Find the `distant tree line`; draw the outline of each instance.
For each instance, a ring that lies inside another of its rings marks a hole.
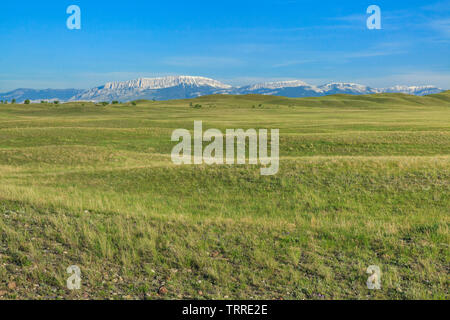
[[[114,105],[122,103],[120,101],[114,100],[115,101],[107,102],[99,102],[98,105],[105,106],[109,105],[110,103]],[[40,102],[41,104],[52,103],[56,105],[61,103],[57,100],[52,101],[54,102],[43,100],[41,100]],[[31,100],[30,99],[26,99],[22,102],[25,104],[31,104]],[[8,100],[0,100],[0,104],[8,104]],[[11,102],[11,104],[16,104],[16,99],[12,99]],[[131,102],[132,105],[136,105],[136,102],[132,101],[134,102]]]
[[[0,100],[0,104],[8,104],[8,100]],[[15,104],[16,103],[16,99],[12,99],[11,102],[11,104]]]
[[[24,99],[24,104],[28,104],[27,105],[31,103],[32,102],[28,99],[26,99],[25,101]],[[40,103],[43,104],[49,103],[48,101],[42,100],[41,99]],[[56,100],[52,102],[54,103],[52,104],[55,104],[56,105],[60,103],[58,100]],[[16,101],[14,98],[12,101],[13,104],[17,102]]]

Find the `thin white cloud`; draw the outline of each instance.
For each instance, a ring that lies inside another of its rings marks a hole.
[[[306,59],[302,60],[292,60],[278,63],[273,65],[274,68],[278,68],[291,66],[305,64],[312,63],[316,61],[317,60],[309,59]]]
[[[364,22],[367,18],[367,16],[363,14],[352,14],[354,15],[340,16],[329,18],[329,20],[341,21],[344,22],[353,23],[357,22],[359,23]]]
[[[214,68],[219,67],[219,68],[224,67],[234,67],[239,66],[244,64],[241,60],[235,58],[221,57],[212,57],[194,56],[188,57],[190,56],[183,56],[181,57],[170,57],[163,59],[162,63],[166,65],[174,66],[179,67],[210,67]]]
[[[430,4],[427,5],[422,7],[423,10],[438,12],[441,12],[450,11],[450,1],[446,0],[448,1],[441,1]]]
[[[433,20],[428,24],[430,28],[438,32],[439,32],[445,36],[450,37],[450,18],[446,18],[448,19],[441,19]]]

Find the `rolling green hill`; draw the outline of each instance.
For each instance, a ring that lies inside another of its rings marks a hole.
[[[258,95],[236,96],[206,96],[195,99],[158,102],[149,101],[103,106],[91,103],[0,105],[0,298],[15,298],[210,299],[323,299],[448,299],[450,176],[450,91],[422,97],[400,94],[382,94],[362,96],[339,95],[296,99]],[[202,120],[205,128],[280,128],[280,171],[274,176],[260,176],[258,166],[244,165],[228,166],[174,166],[169,157],[175,143],[169,140],[175,128],[192,129],[194,120]],[[66,290],[66,267],[78,265],[82,273],[82,289],[77,291]],[[379,265],[382,271],[382,290],[367,290],[368,265]]]

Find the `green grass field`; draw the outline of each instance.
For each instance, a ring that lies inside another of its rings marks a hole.
[[[292,99],[269,96],[208,96],[195,99],[162,102],[138,101],[137,105],[127,104],[101,106],[91,103],[0,105],[0,299],[276,299],[449,299],[450,127],[450,96],[448,92],[424,97],[390,94]],[[170,151],[176,143],[170,141],[171,132],[177,128],[193,129],[193,120],[202,120],[205,128],[280,128],[280,170],[276,176],[260,176],[259,166],[243,165],[230,166],[172,165]],[[82,273],[82,288],[71,292],[66,287],[66,267],[78,265]],[[377,265],[382,269],[381,290],[369,290],[366,285],[368,265]],[[202,107],[191,108],[191,102]]]

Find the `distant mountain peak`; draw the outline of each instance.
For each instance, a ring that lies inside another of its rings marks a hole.
[[[21,88],[5,93],[0,93],[0,100],[5,100],[12,101],[13,99],[20,103],[27,99],[33,101],[50,100],[54,100],[67,101],[78,94],[86,90],[78,89],[36,89]]]
[[[376,89],[363,85],[355,83],[343,82],[332,82],[318,87],[325,93],[328,94],[340,93],[355,94],[365,94],[378,93],[379,91],[380,90]]]
[[[334,87],[367,87],[367,86],[355,83],[347,82],[331,82],[321,86],[322,87],[327,87],[325,86]]]
[[[443,90],[437,87],[431,85],[413,86],[399,85],[397,85],[392,87],[381,89],[380,90],[381,92],[390,93],[403,93],[413,95],[425,95],[439,93],[443,91]]]
[[[299,80],[286,80],[284,81],[280,81],[264,82],[248,86],[245,86],[246,89],[251,90],[256,90],[264,88],[265,89],[277,89],[281,88],[298,87],[312,87],[311,85],[303,81]]]
[[[140,78],[133,80],[118,82],[109,82],[104,85],[103,89],[112,89],[110,90],[121,89],[135,88],[144,89],[153,89],[151,90],[163,89],[182,85],[186,85],[196,87],[200,87],[207,86],[215,88],[228,89],[232,86],[220,82],[216,80],[204,77],[196,76],[165,76],[167,77],[151,78]]]

